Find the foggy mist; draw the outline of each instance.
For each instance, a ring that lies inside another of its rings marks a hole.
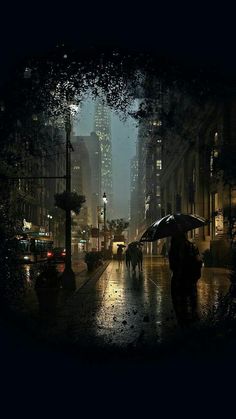
[[[130,160],[135,154],[136,141],[138,132],[137,123],[129,116],[125,122],[120,119],[117,113],[111,110],[111,124],[112,156],[113,178],[113,206],[114,212],[113,214],[114,218],[122,218],[129,219],[130,188]],[[77,122],[74,127],[75,135],[84,136],[90,135],[91,132],[94,131],[94,107],[95,103],[92,99],[88,98],[82,105],[80,113],[77,119]]]

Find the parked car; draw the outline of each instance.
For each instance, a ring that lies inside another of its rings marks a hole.
[[[47,252],[47,258],[50,262],[50,260],[55,261],[60,261],[65,262],[66,252],[65,248],[61,247],[57,247],[52,249]]]

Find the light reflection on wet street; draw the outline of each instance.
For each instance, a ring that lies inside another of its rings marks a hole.
[[[167,342],[184,327],[203,322],[210,311],[217,308],[223,296],[227,294],[230,285],[225,268],[203,268],[202,277],[197,286],[197,296],[185,296],[171,295],[171,284],[168,263],[161,258],[144,258],[143,272],[139,274],[137,270],[135,275],[127,271],[125,264],[118,268],[118,261],[112,261],[102,275],[99,280],[89,282],[77,292],[68,305],[58,315],[58,323],[53,332],[54,337],[66,335],[70,342],[82,346],[93,348],[99,347],[122,348],[137,347],[148,345],[154,346],[158,343]]]

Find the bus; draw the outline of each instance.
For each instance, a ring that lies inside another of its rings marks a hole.
[[[45,237],[37,235],[34,236],[30,235],[25,235],[27,236],[17,238],[17,252],[20,262],[25,263],[39,262],[47,260],[48,252],[52,251],[53,245],[53,240],[50,238],[45,236]]]

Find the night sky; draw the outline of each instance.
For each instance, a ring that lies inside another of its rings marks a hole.
[[[197,2],[191,2],[191,6],[177,3],[156,3],[155,12],[152,2],[145,2],[145,6],[138,7],[136,2],[134,7],[127,8],[127,4],[119,3],[119,7],[111,8],[101,2],[93,3],[79,2],[77,8],[69,2],[62,6],[57,3],[41,2],[37,5],[31,2],[15,4],[13,12],[11,3],[5,3],[2,7],[2,19],[0,27],[0,85],[6,82],[19,62],[27,56],[45,54],[59,42],[65,41],[80,50],[86,49],[90,46],[116,46],[139,52],[142,51],[165,57],[171,61],[194,67],[206,66],[213,72],[218,72],[227,77],[236,77],[236,66],[234,22],[234,14],[230,8],[219,8]],[[118,119],[113,118],[112,136],[113,140],[113,153],[119,158],[114,160],[114,178],[115,206],[117,210],[117,216],[127,217],[128,213],[128,194],[129,184],[128,161],[134,153],[135,141],[137,134],[134,128],[129,125],[125,128]],[[83,123],[88,125],[85,131],[81,130],[80,134],[89,135],[92,127],[86,119]],[[123,190],[124,196],[123,203],[115,198],[121,195],[120,184],[125,185]],[[127,158],[122,161],[122,155]],[[124,182],[125,177],[128,181]]]
[[[73,3],[67,2],[61,6],[58,2],[47,2],[41,1],[40,3],[24,2],[15,3],[12,10],[12,2],[5,2],[1,7],[0,44],[1,58],[0,69],[2,82],[6,79],[8,74],[17,62],[26,55],[43,53],[54,46],[56,42],[65,40],[80,48],[85,48],[91,44],[116,45],[132,49],[149,51],[197,65],[202,64],[210,65],[222,70],[227,74],[234,74],[236,68],[235,47],[235,16],[231,6],[218,8],[215,4],[192,2],[187,4],[176,2],[155,3],[156,7],[154,12],[154,2],[145,2],[145,6],[138,7],[136,3],[129,2],[129,9],[122,1],[113,8],[100,2],[83,2]]]
[[[65,41],[78,49],[85,49],[91,46],[117,46],[131,50],[148,52],[160,56],[166,57],[172,61],[195,67],[206,66],[213,72],[219,72],[228,77],[235,77],[236,71],[236,66],[234,22],[234,14],[230,8],[219,8],[197,2],[191,2],[191,6],[177,3],[156,3],[156,10],[151,2],[145,2],[145,6],[138,7],[136,2],[134,7],[127,8],[127,4],[119,3],[119,7],[111,8],[101,2],[93,3],[79,2],[77,8],[69,2],[62,6],[57,3],[41,2],[37,5],[31,2],[14,5],[14,13],[10,3],[2,5],[2,19],[0,27],[0,85],[5,83],[18,63],[26,56],[45,54],[59,42]],[[135,141],[137,134],[131,125],[126,128],[118,120],[113,118],[112,134],[113,138],[113,154],[119,157],[114,164],[114,183],[115,197],[121,195],[120,185],[125,184],[123,204],[116,199],[115,206],[119,215],[127,217],[128,213],[128,200],[129,175],[127,171],[129,158],[134,154]],[[92,127],[89,122],[84,121],[88,126],[85,131],[81,130],[80,134],[89,135]],[[123,177],[115,184],[118,178],[117,173],[128,178],[128,182],[123,182]],[[126,159],[122,161],[122,152]]]

